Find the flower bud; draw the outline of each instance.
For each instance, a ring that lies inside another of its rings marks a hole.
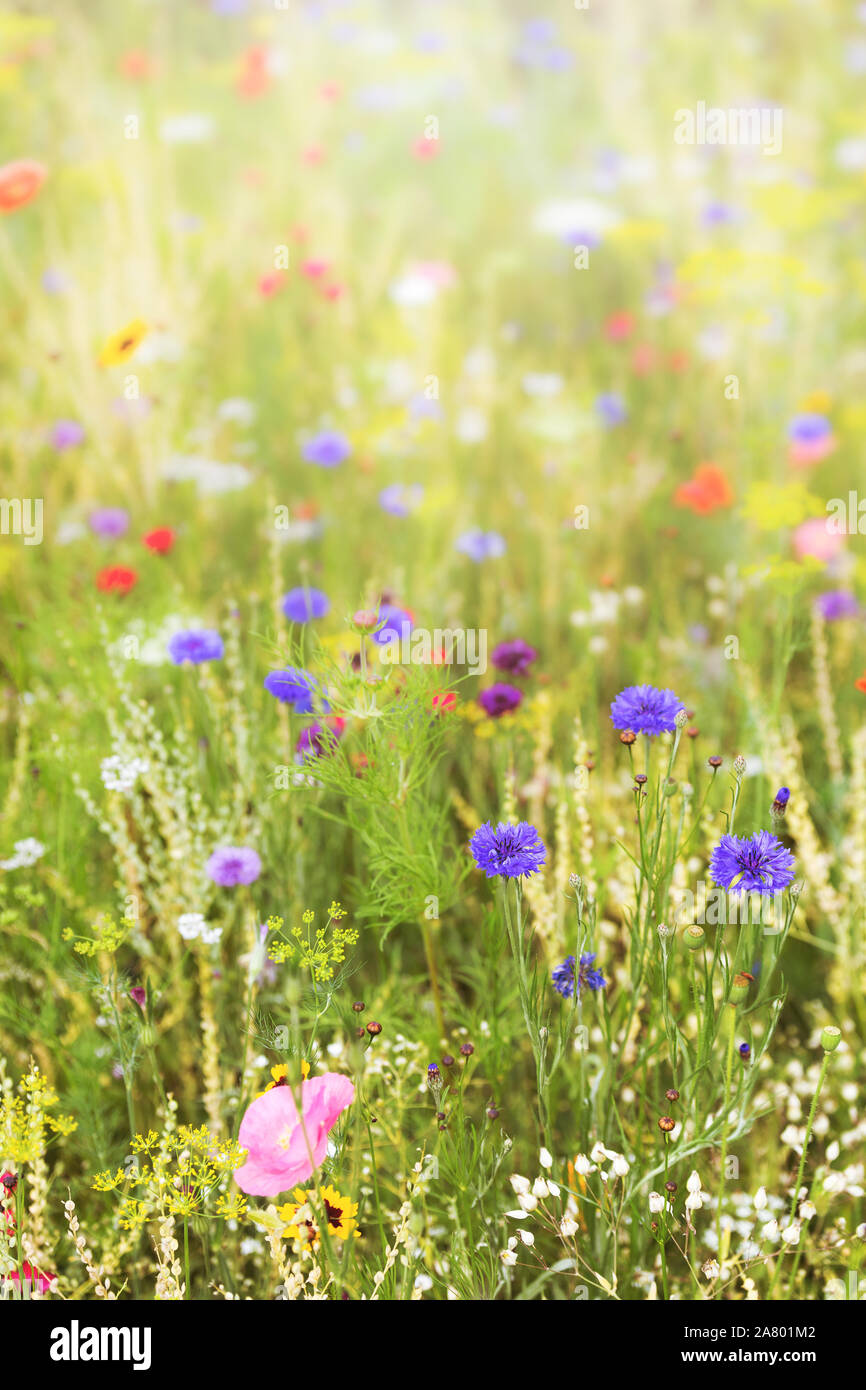
[[[828,1025],[822,1030],[821,1037],[821,1045],[825,1053],[829,1054],[835,1050],[839,1045],[842,1037],[841,1031],[837,1026]]]

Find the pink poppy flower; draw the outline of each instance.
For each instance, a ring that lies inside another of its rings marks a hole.
[[[330,266],[327,261],[319,259],[308,259],[303,262],[301,266],[301,272],[306,278],[313,279],[320,279],[328,273]]]
[[[264,298],[271,298],[281,290],[287,278],[285,271],[276,270],[262,275],[258,282],[259,294]]]
[[[22,1264],[22,1268],[25,1286],[42,1294],[51,1293],[56,1286],[57,1274],[43,1272],[25,1260]],[[20,1298],[20,1285],[19,1274],[17,1268],[9,1272],[5,1279],[11,1286],[13,1298]]]
[[[300,1092],[303,1115],[299,1116],[291,1088],[287,1085],[277,1086],[265,1092],[250,1104],[241,1123],[238,1138],[240,1146],[248,1151],[247,1161],[233,1173],[242,1191],[250,1195],[273,1197],[308,1180],[325,1158],[328,1135],[342,1113],[354,1101],[355,1089],[350,1079],[337,1073],[327,1073],[302,1082]]]
[[[438,139],[423,136],[413,141],[412,150],[415,158],[421,160],[429,160],[435,158],[439,153],[440,148]]]
[[[829,530],[826,518],[814,518],[805,521],[798,526],[792,535],[792,542],[797,558],[801,560],[809,556],[826,563],[836,557],[845,544],[844,536]]]

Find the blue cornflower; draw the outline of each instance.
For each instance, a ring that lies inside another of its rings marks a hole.
[[[423,500],[424,490],[423,486],[419,484],[404,485],[398,482],[383,489],[379,495],[379,503],[384,511],[396,517],[407,518],[418,508]]]
[[[571,955],[553,971],[551,977],[554,988],[565,998],[573,998],[575,986],[575,977],[577,974],[577,989],[579,997],[582,988],[587,987],[593,991],[603,989],[608,983],[600,971],[592,967],[597,953],[585,953],[581,955],[579,969],[575,972],[575,957]]]
[[[834,590],[823,593],[816,599],[815,606],[825,621],[831,622],[858,616],[860,612],[860,607],[854,595],[844,590]]]
[[[655,736],[663,732],[673,731],[675,727],[675,715],[685,707],[672,691],[644,684],[625,688],[619,693],[611,705],[611,718],[615,728]]]
[[[284,669],[270,672],[264,680],[264,688],[280,702],[290,704],[298,714],[309,714],[313,712],[313,699],[319,692],[318,682],[311,674],[299,668],[288,667]],[[321,701],[323,708],[328,709],[327,702]]]
[[[545,861],[546,850],[534,826],[524,822],[517,824],[498,823],[495,828],[488,821],[476,831],[471,840],[469,846],[478,868],[483,870],[488,878],[499,876],[505,878],[524,877],[535,873]]]
[[[709,870],[714,883],[727,890],[771,894],[781,891],[793,881],[795,864],[793,857],[777,837],[762,829],[750,837],[737,837],[729,834],[723,835],[710,860]]]
[[[176,633],[170,639],[167,645],[168,654],[174,664],[181,665],[187,662],[198,664],[206,661],[222,659],[224,652],[224,645],[219,633],[213,630],[189,630]]]
[[[597,413],[604,424],[611,427],[624,423],[628,417],[627,409],[621,397],[616,393],[603,393],[596,398],[595,407]]]
[[[381,604],[378,609],[379,624],[376,629],[371,635],[371,640],[378,646],[387,646],[391,643],[397,641],[411,633],[413,622],[411,615],[405,610],[390,604]]]
[[[330,611],[330,599],[319,589],[298,587],[291,590],[282,598],[282,610],[286,617],[296,623],[305,623],[314,618],[324,617]]]
[[[351,454],[351,446],[347,438],[340,432],[327,430],[314,436],[305,443],[302,450],[302,455],[305,460],[321,467],[330,468],[338,466]]]
[[[499,557],[506,552],[506,544],[504,538],[498,533],[492,531],[484,532],[477,527],[456,538],[455,549],[473,559],[476,563],[480,563],[486,559]]]
[[[811,444],[822,441],[831,435],[832,427],[829,420],[823,415],[816,413],[804,413],[793,417],[788,428],[788,437],[792,442]]]

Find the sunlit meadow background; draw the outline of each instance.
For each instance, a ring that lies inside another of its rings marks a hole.
[[[866,728],[863,536],[826,531],[827,505],[863,488],[866,6],[829,0],[548,4],[69,0],[0,12],[0,162],[38,161],[45,182],[0,219],[3,498],[43,499],[42,544],[1,536],[3,801],[0,886],[0,1167],[7,1175],[0,1272],[11,1297],[29,1280],[56,1298],[718,1299],[855,1298],[862,1259]],[[357,1206],[357,1236],[297,1242],[265,1198],[242,1201],[224,1147],[276,1064],[297,1087],[303,1065],[352,1077],[357,1088],[317,1179]],[[784,939],[730,925],[687,950],[677,894],[698,889],[736,793],[738,833],[767,828],[778,787],[792,794],[780,833],[798,866]],[[409,611],[419,628],[483,630],[489,647],[521,637],[538,653],[524,677],[432,665],[384,666],[350,620],[385,600]],[[476,869],[466,844],[481,822],[531,822],[548,854],[522,893],[532,1016],[524,1018],[499,886]],[[641,681],[673,689],[690,713],[667,784],[670,735],[655,741],[644,803],[632,789],[646,749],[623,747],[608,711],[618,690]],[[674,114],[698,104],[782,110],[783,150],[677,144]],[[304,765],[295,745],[310,722],[263,689],[269,670],[305,666],[327,687],[340,742]],[[316,951],[269,961],[260,929],[270,917],[314,935],[336,900],[346,913]],[[263,871],[252,885],[220,888],[204,867],[221,845],[255,848]],[[192,627],[219,630],[226,656],[191,669],[168,661],[167,638]],[[568,1001],[550,988],[550,971],[584,947],[607,984]],[[327,594],[330,612],[301,628],[281,613],[283,594],[305,584]],[[304,460],[303,446],[326,429],[344,435],[352,452],[332,470]],[[477,695],[499,679],[523,691],[515,712],[488,719]],[[153,1130],[169,1170],[159,1189],[132,1137]],[[477,559],[454,543],[476,529],[502,537],[505,552]],[[177,921],[194,912],[220,931],[215,946],[182,938]],[[90,522],[101,508],[125,509],[129,529],[107,539]],[[109,757],[139,768],[126,791],[104,784]],[[797,454],[803,416],[821,417],[812,462]],[[815,604],[828,592],[849,594],[841,619]],[[198,1144],[210,1176],[194,1182],[185,1152]],[[730,1003],[734,970],[755,975],[742,1002]],[[142,537],[167,526],[174,542],[160,555]],[[843,1032],[823,1071],[822,1027]],[[404,516],[380,496],[404,484]],[[112,589],[106,569],[134,571]],[[140,319],[140,345],[119,346]]]

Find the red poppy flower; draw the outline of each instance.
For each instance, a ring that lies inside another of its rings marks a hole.
[[[174,530],[168,527],[160,527],[149,532],[143,538],[143,543],[153,552],[159,554],[166,554],[172,549],[176,538]]]
[[[864,693],[866,693],[866,671],[864,674],[854,682],[855,688]]]
[[[457,695],[453,692],[444,692],[434,695],[432,702],[432,709],[438,713],[453,712],[456,707],[457,701]]]
[[[687,508],[700,515],[710,514],[717,509],[731,505],[734,499],[734,494],[725,472],[715,463],[701,463],[696,468],[692,478],[677,488],[674,494],[674,504],[679,507]]]
[[[100,571],[96,581],[98,589],[104,592],[113,592],[121,594],[125,594],[131,591],[138,581],[138,575],[134,570],[119,566],[111,566]]]
[[[47,175],[46,167],[34,160],[22,159],[7,164],[0,168],[0,212],[7,213],[24,206],[35,198]]]

